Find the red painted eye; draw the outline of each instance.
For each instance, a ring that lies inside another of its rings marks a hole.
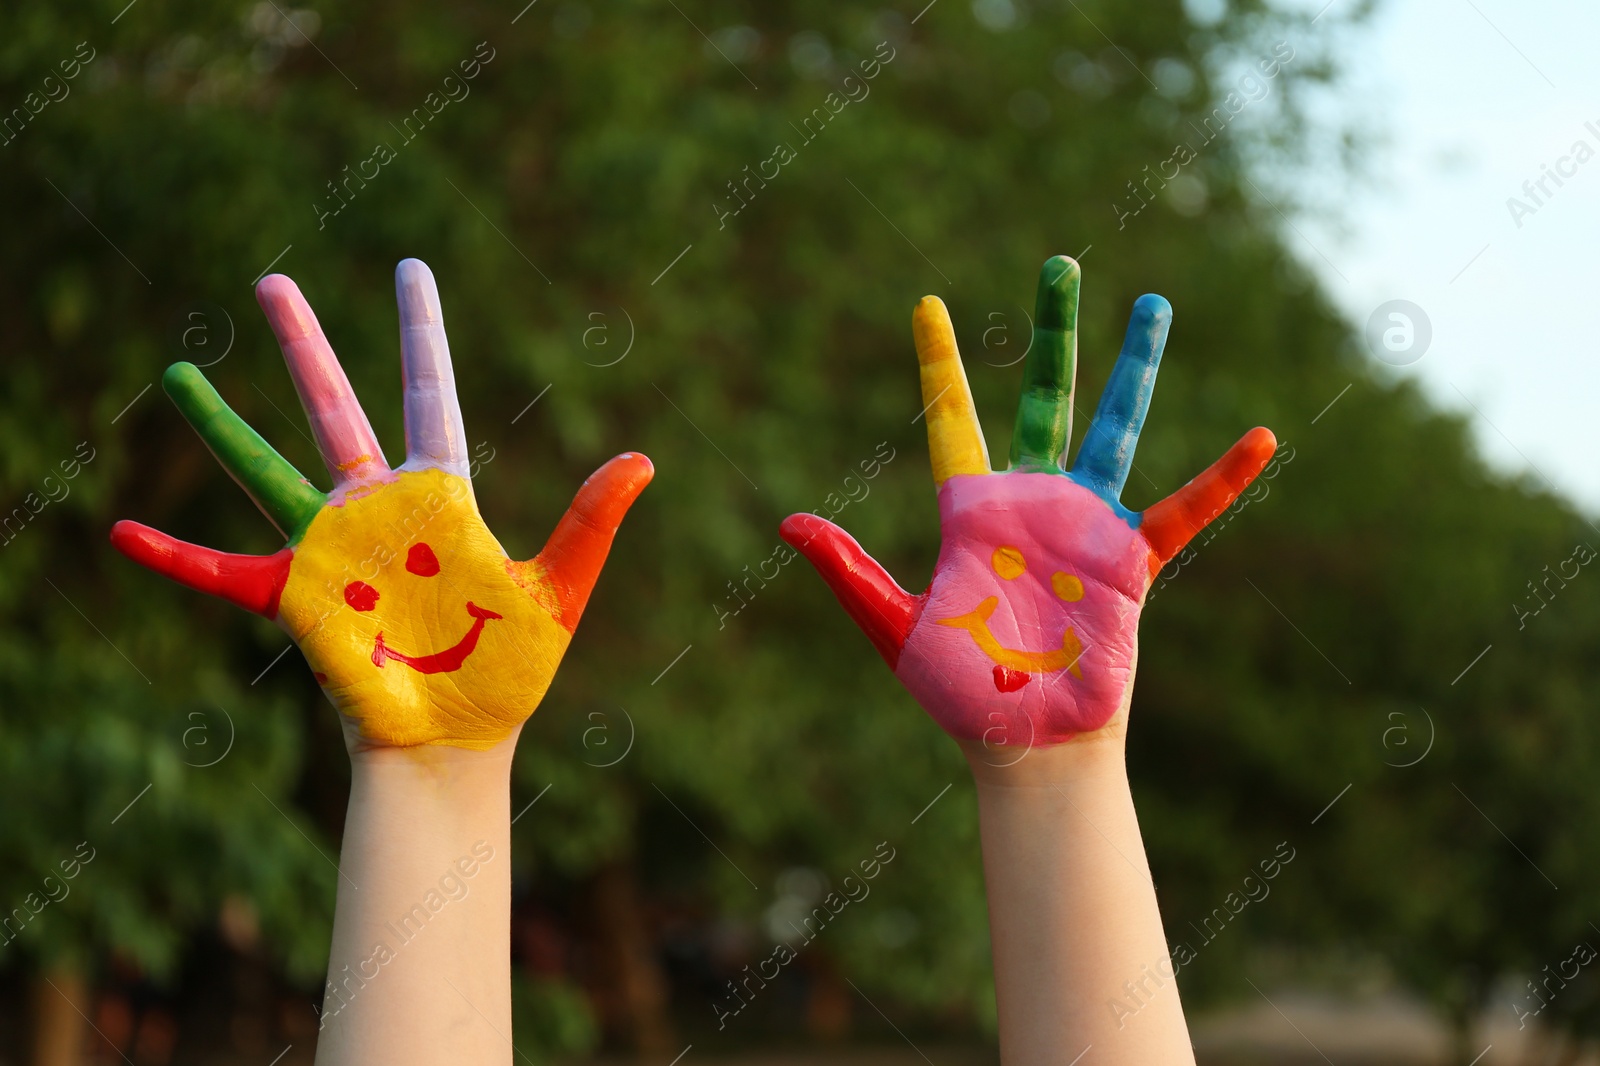
[[[361,581],[354,581],[346,585],[344,592],[346,603],[355,610],[363,612],[373,610],[379,598],[379,593],[375,588]]]
[[[406,569],[410,572],[419,576],[430,577],[439,573],[440,567],[438,560],[430,546],[425,543],[417,543],[409,549],[406,565]]]

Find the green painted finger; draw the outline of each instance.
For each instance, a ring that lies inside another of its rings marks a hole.
[[[163,388],[220,463],[289,541],[300,534],[325,503],[325,495],[307,482],[297,470],[230,409],[196,366],[183,361],[170,366],[163,376]]]
[[[1024,365],[1024,377],[1010,455],[1012,469],[1058,471],[1070,437],[1077,341],[1076,335],[1081,268],[1067,256],[1054,256],[1045,262],[1039,280],[1033,340]]]

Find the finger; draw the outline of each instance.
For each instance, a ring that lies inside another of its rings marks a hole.
[[[949,477],[959,474],[986,474],[991,472],[985,443],[946,307],[936,296],[926,296],[918,304],[913,313],[913,334],[919,365],[931,460],[936,487],[942,486]]]
[[[651,480],[654,472],[650,460],[639,453],[624,453],[608,461],[585,481],[532,566],[553,589],[560,611],[557,621],[570,633],[574,631],[609,552],[616,531],[628,509]]]
[[[309,422],[318,448],[337,486],[376,480],[388,473],[388,468],[369,423],[312,310],[292,280],[277,274],[264,277],[256,287],[257,299],[273,327]]]
[[[1171,320],[1171,305],[1159,295],[1145,294],[1135,302],[1125,339],[1073,468],[1074,473],[1106,500],[1117,501],[1130,472],[1135,448],[1146,417]]]
[[[1139,528],[1158,559],[1157,568],[1173,558],[1189,541],[1227,508],[1261,472],[1271,460],[1277,446],[1274,434],[1263,426],[1251,430],[1205,471],[1174,493],[1144,512]]]
[[[286,538],[292,540],[302,532],[325,503],[324,495],[306,481],[302,475],[229,408],[197,367],[185,361],[171,365],[163,375],[163,388],[221,464]]]
[[[1010,456],[1013,469],[1058,470],[1070,437],[1077,343],[1076,333],[1081,272],[1077,263],[1067,256],[1055,256],[1046,261],[1040,272],[1032,343],[1024,363],[1023,381]]]
[[[922,598],[907,593],[849,534],[833,523],[807,512],[786,518],[779,529],[784,540],[808,559],[826,582],[853,621],[867,636],[891,668],[895,669],[903,647],[920,612]]]
[[[463,477],[468,477],[469,458],[437,287],[430,269],[418,259],[405,259],[396,268],[396,288],[400,319],[407,464],[410,468],[435,467]]]
[[[254,556],[225,553],[181,541],[135,522],[119,521],[112,527],[111,540],[114,547],[133,561],[159,574],[197,591],[219,597],[245,609],[271,619],[277,616],[280,597],[289,572],[294,549],[285,548],[270,556]]]

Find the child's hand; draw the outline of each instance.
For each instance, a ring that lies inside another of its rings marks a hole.
[[[404,383],[407,462],[391,469],[315,317],[292,280],[277,274],[261,280],[256,294],[275,331],[335,488],[326,495],[311,485],[227,407],[194,365],[180,362],[167,370],[163,386],[219,460],[286,537],[289,545],[270,557],[231,555],[184,543],[135,522],[118,522],[111,542],[131,559],[192,588],[221,597],[278,622],[300,646],[326,693],[343,714],[353,748],[439,744],[483,750],[495,746],[531,715],[550,684],[609,550],[616,527],[654,472],[645,456],[624,453],[587,479],[541,553],[529,562],[511,561],[480,518],[471,487],[467,449],[435,280],[421,261],[405,260],[396,271]]]
[[[1157,295],[1137,300],[1123,348],[1071,472],[1061,466],[1071,433],[1080,267],[1068,257],[1054,257],[1041,270],[1033,344],[1028,352],[1008,471],[992,472],[947,311],[937,297],[924,297],[913,316],[934,478],[939,490],[942,546],[928,592],[910,596],[842,528],[808,513],[786,519],[782,536],[812,562],[912,695],[958,741],[995,746],[1053,744],[1102,728],[1125,712],[1136,660],[1138,614],[1153,575],[1259,475],[1276,450],[1274,436],[1263,427],[1252,430],[1204,473],[1141,515],[1118,501],[1146,413],[1170,321],[1170,306]]]

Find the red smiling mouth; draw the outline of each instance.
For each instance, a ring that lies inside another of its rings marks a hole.
[[[393,660],[409,666],[421,673],[428,674],[452,672],[460,668],[466,659],[475,649],[486,620],[503,618],[499,614],[477,606],[469,601],[466,605],[466,610],[475,620],[463,638],[449,649],[427,655],[414,657],[391,649],[385,644],[382,632],[376,634],[372,660],[377,667],[382,668],[386,661]]]

